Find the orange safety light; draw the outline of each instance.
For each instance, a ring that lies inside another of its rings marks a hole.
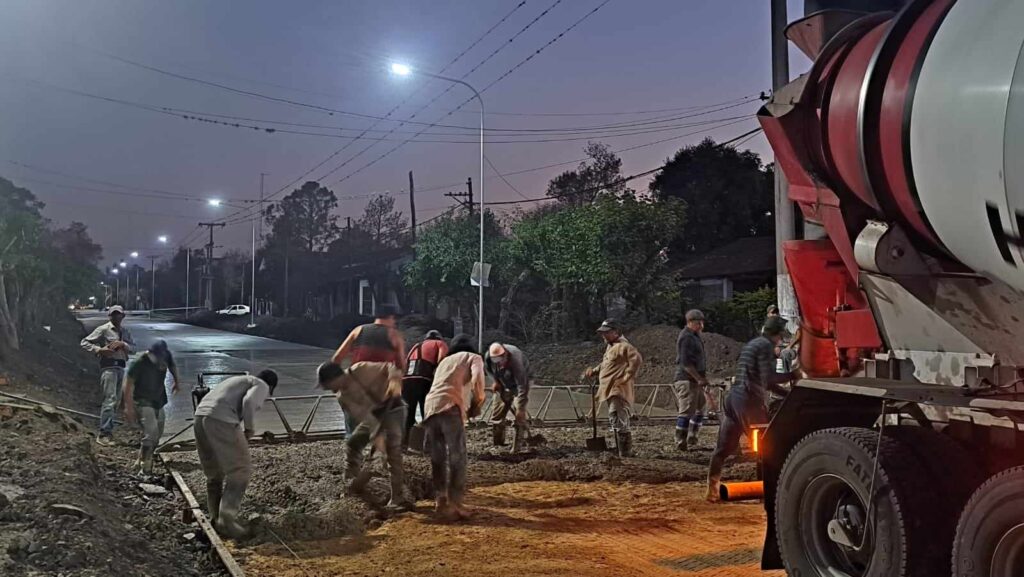
[[[760,429],[756,428],[752,430],[752,437],[751,435],[752,443],[752,449],[754,453],[759,453],[760,437]]]

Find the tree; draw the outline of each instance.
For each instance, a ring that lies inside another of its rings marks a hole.
[[[610,293],[621,294],[635,308],[646,307],[654,284],[665,272],[665,249],[684,222],[683,205],[677,201],[659,202],[640,200],[630,194],[621,198],[601,197],[591,204],[565,208],[555,211],[545,210],[525,217],[512,227],[512,258],[550,284],[553,304],[558,301],[565,315],[563,321],[570,334],[580,334],[592,314],[591,303],[603,302],[604,296]]]
[[[477,215],[450,212],[435,220],[417,234],[416,259],[404,269],[406,286],[417,291],[426,291],[437,300],[448,300],[460,305],[465,304],[467,310],[475,310],[470,304],[475,302],[478,288],[470,286],[470,276],[473,265],[479,259],[479,220]],[[489,294],[497,294],[510,268],[508,264],[507,239],[496,216],[488,211],[485,215],[486,259],[492,266]]]
[[[0,352],[19,349],[21,334],[41,324],[43,319],[58,314],[66,314],[66,308],[73,300],[86,297],[98,285],[98,272],[95,267],[100,251],[81,223],[74,223],[65,229],[53,230],[42,214],[43,204],[29,190],[15,186],[11,181],[0,178]]]
[[[300,188],[295,190],[280,202],[267,207],[265,214],[266,221],[272,230],[271,236],[280,241],[288,241],[296,248],[311,252],[324,250],[329,244],[339,236],[338,216],[332,213],[338,206],[337,198],[333,192],[313,181],[308,181]]]
[[[558,199],[562,203],[573,205],[587,204],[604,195],[620,197],[634,193],[621,180],[621,160],[605,143],[589,142],[583,150],[589,159],[581,162],[575,170],[567,171],[554,178],[548,185],[547,196]]]
[[[774,233],[774,220],[771,214],[774,204],[772,167],[764,167],[759,156],[755,153],[718,145],[712,139],[706,139],[699,144],[682,148],[667,162],[665,168],[652,181],[648,189],[659,200],[676,199],[686,203],[689,222],[672,244],[670,255],[681,260],[689,255],[702,253],[742,237],[768,235]]]
[[[408,226],[402,212],[395,210],[395,198],[389,194],[374,196],[366,206],[362,218],[357,221],[357,228],[365,233],[374,245],[381,246],[394,246],[399,244],[402,234]]]

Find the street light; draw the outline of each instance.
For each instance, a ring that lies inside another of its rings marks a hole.
[[[208,203],[210,206],[219,207],[222,203],[222,201],[218,199],[210,199],[209,198]]]
[[[483,350],[484,303],[484,250],[485,194],[484,167],[485,157],[485,109],[481,94],[470,84],[460,79],[452,78],[414,69],[405,63],[393,62],[390,66],[390,70],[395,76],[406,77],[415,74],[464,86],[470,90],[479,103],[480,109],[480,145],[479,160],[480,218],[479,249],[480,275],[478,281],[479,288],[478,305],[478,350]]]
[[[133,258],[138,258],[139,254],[137,251],[134,251],[130,253],[130,256]]]
[[[158,237],[158,241],[163,244],[165,244],[168,242],[168,238],[166,235],[162,235]]]

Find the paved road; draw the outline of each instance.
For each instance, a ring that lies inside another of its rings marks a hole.
[[[322,394],[321,390],[315,388],[315,367],[330,357],[330,350],[271,339],[210,329],[179,323],[151,320],[129,316],[125,322],[132,333],[139,351],[144,351],[155,339],[165,339],[174,355],[184,384],[183,391],[170,397],[165,438],[188,426],[191,422],[193,408],[190,393],[201,372],[218,372],[241,371],[254,373],[264,368],[271,368],[279,374],[279,383],[274,397],[300,396]],[[327,398],[319,407],[310,432],[343,429],[341,412],[336,402]],[[278,401],[278,405],[295,429],[301,427],[315,401],[310,400]],[[258,431],[285,432],[281,420],[272,405],[267,404],[259,414],[256,423]],[[105,316],[95,313],[79,316],[88,331],[106,320]],[[215,384],[226,377],[213,377],[206,382]],[[186,440],[193,438],[190,431],[178,438]]]
[[[279,374],[279,384],[275,392],[276,404],[294,430],[300,430],[316,401],[311,399],[281,401],[281,397],[320,395],[324,392],[315,387],[315,367],[330,357],[330,350],[266,338],[138,317],[129,316],[125,322],[132,333],[139,351],[144,351],[155,339],[165,339],[173,353],[184,385],[182,392],[169,396],[165,440],[190,425],[193,410],[190,392],[200,373],[240,371],[254,373],[264,368],[271,368]],[[548,421],[571,421],[590,410],[590,395],[575,393],[571,396],[566,389],[538,388],[532,391],[528,411],[532,417],[541,417]],[[342,414],[335,400],[329,398],[321,401],[309,429],[311,433],[344,430]],[[285,429],[273,403],[268,403],[258,415],[256,424],[257,432],[270,431],[276,434],[285,434]],[[78,316],[88,330],[107,320],[103,313],[87,312]],[[655,408],[646,414],[657,417],[670,417],[670,411]],[[193,439],[190,429],[177,438],[183,440]],[[206,383],[213,384],[226,377],[212,377]],[[484,410],[489,415],[490,398]],[[644,407],[638,405],[635,410],[643,413]]]

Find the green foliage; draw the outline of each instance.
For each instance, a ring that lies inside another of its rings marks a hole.
[[[685,259],[688,255],[702,253],[742,237],[768,235],[774,231],[774,219],[771,215],[774,205],[772,166],[764,167],[757,153],[718,145],[709,138],[697,145],[682,148],[669,160],[665,168],[650,182],[650,191],[658,200],[678,199],[686,204],[691,220],[672,245],[672,259]]]
[[[513,226],[512,256],[553,287],[573,289],[596,299],[608,293],[620,293],[635,306],[644,305],[654,283],[665,270],[664,250],[685,220],[683,206],[676,201],[656,202],[626,196],[622,198],[602,197],[593,203],[525,217]]]
[[[777,294],[775,289],[771,287],[764,287],[754,291],[735,293],[730,301],[721,302],[703,309],[708,320],[707,329],[711,331],[726,335],[741,342],[751,339],[759,333],[764,323],[768,306],[777,303]]]
[[[407,222],[402,212],[395,209],[395,198],[389,194],[374,196],[366,206],[363,217],[357,222],[357,228],[364,233],[375,246],[395,246],[399,244],[407,226]]]
[[[438,297],[457,298],[470,297],[477,289],[470,286],[469,280],[473,265],[479,259],[479,213],[467,214],[449,212],[436,220],[418,234],[415,260],[405,268],[406,286],[419,291],[428,290]],[[500,283],[509,274],[507,240],[496,217],[488,211],[485,215],[485,260],[492,265],[490,280],[492,286]]]

